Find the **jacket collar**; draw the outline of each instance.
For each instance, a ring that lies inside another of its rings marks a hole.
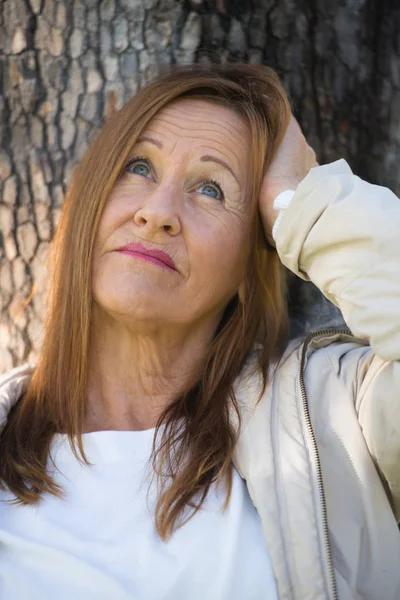
[[[15,403],[16,403],[26,390],[29,383],[33,368],[30,364],[25,364],[20,367],[15,368],[5,374],[0,375],[0,435],[6,425],[8,414]]]

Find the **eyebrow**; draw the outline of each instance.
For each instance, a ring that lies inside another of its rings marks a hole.
[[[163,146],[162,142],[161,142],[155,138],[150,136],[140,136],[136,142],[137,144],[143,142],[148,142],[156,146],[160,149],[164,148],[163,147]]]
[[[211,155],[207,154],[208,155],[204,155],[200,158],[201,162],[214,162],[221,165],[230,172],[240,187],[241,187],[240,181],[234,172],[231,168],[226,162],[221,159]],[[138,144],[142,142],[147,142],[152,144],[160,149],[164,148],[162,142],[155,138],[150,136],[140,136],[136,143]]]

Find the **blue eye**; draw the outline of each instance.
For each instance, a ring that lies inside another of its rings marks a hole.
[[[151,169],[149,163],[146,159],[141,157],[136,157],[138,158],[133,159],[127,164],[125,168],[129,173],[138,175],[146,177],[150,174]]]
[[[151,173],[151,167],[149,162],[146,158],[142,157],[136,157],[129,162],[124,169],[129,173],[138,175],[148,178]],[[202,186],[199,188],[204,190],[199,193],[201,193],[217,200],[222,201],[224,200],[224,194],[222,190],[220,185],[214,180],[208,180],[202,183]]]
[[[207,180],[209,181],[205,181],[201,187],[204,191],[202,193],[210,197],[220,201],[224,200],[224,194],[220,186],[216,181],[212,180]],[[217,194],[215,195],[212,194]]]

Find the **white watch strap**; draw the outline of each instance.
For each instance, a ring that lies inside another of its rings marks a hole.
[[[290,190],[285,190],[278,195],[275,200],[273,204],[274,209],[280,211],[272,229],[272,236],[275,241],[276,238],[276,233],[282,217],[283,216],[283,212],[289,205],[296,191]]]

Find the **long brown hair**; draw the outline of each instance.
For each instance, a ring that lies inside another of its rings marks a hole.
[[[220,66],[191,65],[174,69],[160,76],[143,88],[119,111],[110,117],[97,136],[74,174],[64,203],[61,221],[53,244],[51,292],[43,346],[27,392],[11,412],[1,439],[0,466],[0,485],[14,494],[18,504],[35,504],[45,492],[61,497],[62,491],[46,470],[53,435],[58,432],[66,433],[76,458],[87,464],[82,437],[86,412],[89,350],[92,316],[91,269],[94,240],[103,209],[138,137],[154,115],[168,103],[181,97],[199,97],[228,106],[247,120],[252,138],[250,208],[252,215],[252,240],[243,295],[234,297],[228,306],[208,351],[201,379],[168,406],[158,421],[155,440],[163,422],[160,445],[153,444],[153,465],[159,477],[172,476],[172,483],[161,486],[156,511],[156,525],[161,538],[166,539],[177,525],[182,524],[184,512],[191,506],[190,517],[200,508],[213,482],[225,482],[227,505],[231,488],[231,464],[238,431],[230,417],[232,409],[240,417],[233,386],[256,342],[259,349],[254,363],[262,374],[265,390],[269,363],[280,356],[287,340],[287,313],[283,269],[276,252],[266,242],[258,212],[258,196],[262,179],[284,136],[290,117],[290,106],[276,72],[265,66],[236,64]]]

